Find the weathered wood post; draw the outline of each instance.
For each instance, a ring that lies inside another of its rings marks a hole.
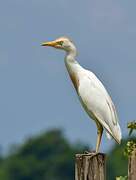
[[[136,180],[136,150],[135,148],[129,158],[128,163],[128,180]]]
[[[76,154],[75,171],[75,180],[106,180],[106,158],[105,154],[99,153],[97,154],[91,153],[89,154]]]

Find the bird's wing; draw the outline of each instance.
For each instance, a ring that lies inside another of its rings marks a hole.
[[[81,73],[83,74],[80,74],[79,79],[78,94],[81,100],[81,102],[84,108],[92,119],[94,119],[98,121],[118,143],[120,142],[121,138],[121,132],[120,127],[118,123],[118,119],[115,107],[111,99],[102,83],[99,80],[93,73],[87,70],[83,70],[85,71]]]

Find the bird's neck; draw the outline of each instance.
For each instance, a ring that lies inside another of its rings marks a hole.
[[[73,46],[75,45],[71,46],[70,51],[69,49],[66,53],[66,58],[68,58],[70,60],[74,60],[75,59],[77,55],[77,51],[75,46]]]
[[[69,73],[73,73],[71,72],[76,71],[77,67],[80,66],[79,64],[75,59],[77,55],[77,53],[76,48],[73,48],[73,49],[67,52],[66,53],[65,60],[65,64],[67,69]]]
[[[81,72],[82,67],[80,65],[75,59],[77,52],[75,51],[69,51],[71,52],[67,52],[65,59],[65,64],[71,79],[76,90],[78,91],[78,87],[79,77],[78,78],[79,72]]]

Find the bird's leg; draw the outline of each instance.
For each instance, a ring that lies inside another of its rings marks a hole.
[[[96,149],[96,153],[98,153],[100,145],[102,135],[103,131],[103,126],[102,128],[101,124],[97,123],[97,138]]]
[[[101,140],[102,135],[103,131],[103,129],[102,125],[98,122],[96,122],[97,128],[97,140],[96,147],[96,151],[92,151],[94,152],[90,151],[92,152],[85,151],[85,155],[89,155],[94,156],[98,154]]]

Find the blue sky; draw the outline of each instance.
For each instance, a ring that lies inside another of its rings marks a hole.
[[[126,125],[129,120],[134,120],[136,116],[135,111],[136,101],[136,85],[135,81],[136,73],[136,20],[135,1],[117,0],[75,0],[74,2],[71,0],[13,0],[1,0],[0,13],[0,82],[0,119],[1,123],[0,130],[0,143],[5,150],[10,144],[17,143],[21,143],[26,138],[34,134],[38,134],[43,131],[55,127],[61,127],[68,138],[73,142],[79,140],[91,144],[95,147],[96,135],[96,131],[95,124],[91,121],[83,110],[80,105],[65,68],[64,63],[64,53],[50,48],[44,48],[40,46],[42,41],[50,40],[65,35],[71,37],[75,43],[78,49],[78,55],[77,59],[82,66],[93,71],[103,83],[112,97],[117,109],[123,134],[124,137],[127,134]],[[104,135],[102,142],[101,150],[104,151],[111,148],[114,143],[107,140]]]

